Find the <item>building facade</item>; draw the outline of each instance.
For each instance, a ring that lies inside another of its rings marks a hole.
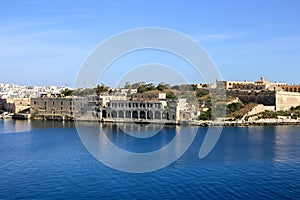
[[[11,113],[19,113],[30,109],[30,98],[8,98],[4,99],[0,99],[0,110],[2,110]]]
[[[289,92],[295,92],[300,93],[300,85],[284,85],[280,87],[284,90],[282,91]]]
[[[131,101],[117,101],[113,100],[107,103],[106,107],[102,108],[101,118],[105,121],[120,121],[129,122],[133,121],[146,122],[160,122],[164,121],[165,122],[176,123],[177,116],[176,115],[176,109],[177,103],[168,102],[166,107],[162,102],[158,101],[137,101],[139,100]]]
[[[81,111],[84,106],[86,102],[85,98],[81,97],[77,97],[73,98],[69,97],[40,97],[38,98],[31,98],[31,107],[30,111],[32,115],[37,116],[63,116],[72,117],[77,113]]]
[[[273,83],[269,81],[264,79],[264,77],[261,77],[260,80],[254,82],[242,81],[216,81],[216,85],[219,87],[222,87],[227,90],[266,90],[270,88],[272,88],[272,89],[280,87],[280,88],[289,85],[286,83],[279,83],[275,82]]]

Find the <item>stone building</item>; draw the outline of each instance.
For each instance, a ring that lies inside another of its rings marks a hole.
[[[126,100],[126,93],[119,93],[111,95],[107,94],[101,94],[99,98],[99,101],[101,106],[105,106],[108,102],[116,100],[118,101],[121,100]]]
[[[0,110],[2,110],[11,113],[19,113],[25,111],[23,110],[28,110],[30,107],[30,98],[7,98],[5,99],[0,99]]]
[[[133,88],[129,89],[124,88],[120,89],[120,93],[127,94],[125,95],[129,94],[132,94],[137,93],[137,89],[131,89]]]
[[[197,118],[198,115],[197,108],[190,105],[189,106],[185,99],[177,99],[179,100],[157,101],[136,100],[132,101],[110,101],[105,107],[101,108],[101,114],[100,118],[104,121],[117,122],[143,122],[147,123],[151,122],[158,123],[172,123],[178,124],[184,121],[188,121]]]
[[[85,98],[81,97],[74,97],[76,98],[68,97],[49,97],[51,98],[45,97],[40,97],[38,98],[31,98],[31,107],[30,111],[32,115],[39,116],[54,116],[52,117],[58,116],[56,117],[62,116],[73,117],[75,113],[80,111],[83,107],[84,106],[86,101]]]
[[[287,85],[286,83],[281,83],[273,82],[273,83],[269,81],[264,79],[264,77],[261,77],[260,80],[254,82],[242,81],[221,81],[217,80],[216,82],[216,86],[225,88],[227,90],[233,89],[240,90],[265,90],[269,88],[283,87]]]
[[[162,102],[158,101],[141,101],[137,100],[133,101],[119,101],[111,100],[102,110],[101,116],[104,121],[116,121],[129,122],[133,121],[144,122],[166,122],[175,123],[177,118],[176,113],[176,108],[177,104],[172,102],[168,102],[166,107]]]
[[[282,91],[289,92],[295,92],[300,93],[300,85],[284,85],[280,87],[284,90]]]

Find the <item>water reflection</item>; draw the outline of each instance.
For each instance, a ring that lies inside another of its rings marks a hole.
[[[83,122],[77,122],[77,130],[81,139],[85,146],[92,155],[107,166],[119,170],[128,172],[137,173],[152,171],[165,167],[179,158],[190,146],[196,136],[198,127],[184,127],[176,128],[176,126],[166,126],[154,136],[147,138],[136,138],[126,134],[114,124],[102,124],[100,127],[98,123],[93,125],[91,123],[87,124]],[[150,131],[155,130],[155,125],[148,125],[153,127],[149,128]]]
[[[55,128],[67,128],[74,127],[74,122],[57,121],[49,120],[23,120],[3,119],[5,120],[0,120],[0,134],[15,133],[25,132],[36,129]]]
[[[262,126],[264,127],[252,127],[248,128],[248,138],[250,142],[249,147],[249,152],[252,159],[255,160],[261,161],[268,160],[274,160],[274,156],[275,136],[275,126],[266,127]]]
[[[228,163],[242,161],[276,161],[280,162],[293,161],[300,161],[300,141],[299,126],[258,126],[256,127],[225,127],[219,141],[212,151],[209,156],[204,159],[204,162],[210,161],[211,162],[220,162],[220,161]],[[197,142],[199,144],[199,138]]]
[[[134,137],[139,138],[148,138],[153,136],[163,129],[164,125],[165,124],[145,124],[127,123],[120,123],[116,125],[122,132]]]
[[[32,129],[31,125],[32,124],[27,122],[29,121],[21,120],[16,120],[7,119],[3,120],[0,120],[0,134],[15,133],[28,131]]]
[[[283,162],[290,160],[300,161],[300,141],[299,137],[295,137],[296,134],[299,134],[299,131],[292,131],[296,128],[295,127],[289,126],[279,126],[274,128],[275,138],[274,157],[274,161]]]

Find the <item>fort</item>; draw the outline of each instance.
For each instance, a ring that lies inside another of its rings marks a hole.
[[[251,82],[243,81],[245,82],[229,81],[217,81],[217,86],[221,87],[225,87],[227,96],[238,97],[242,102],[249,103],[255,103],[262,104],[269,110],[279,111],[280,110],[287,110],[293,107],[300,105],[300,85],[289,85],[285,83],[276,83],[278,82],[272,83],[265,80],[262,76],[259,81]]]

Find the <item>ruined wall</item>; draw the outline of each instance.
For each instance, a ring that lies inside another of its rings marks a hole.
[[[276,95],[276,110],[287,110],[291,108],[292,106],[295,107],[300,105],[300,93],[292,92],[277,92]]]

